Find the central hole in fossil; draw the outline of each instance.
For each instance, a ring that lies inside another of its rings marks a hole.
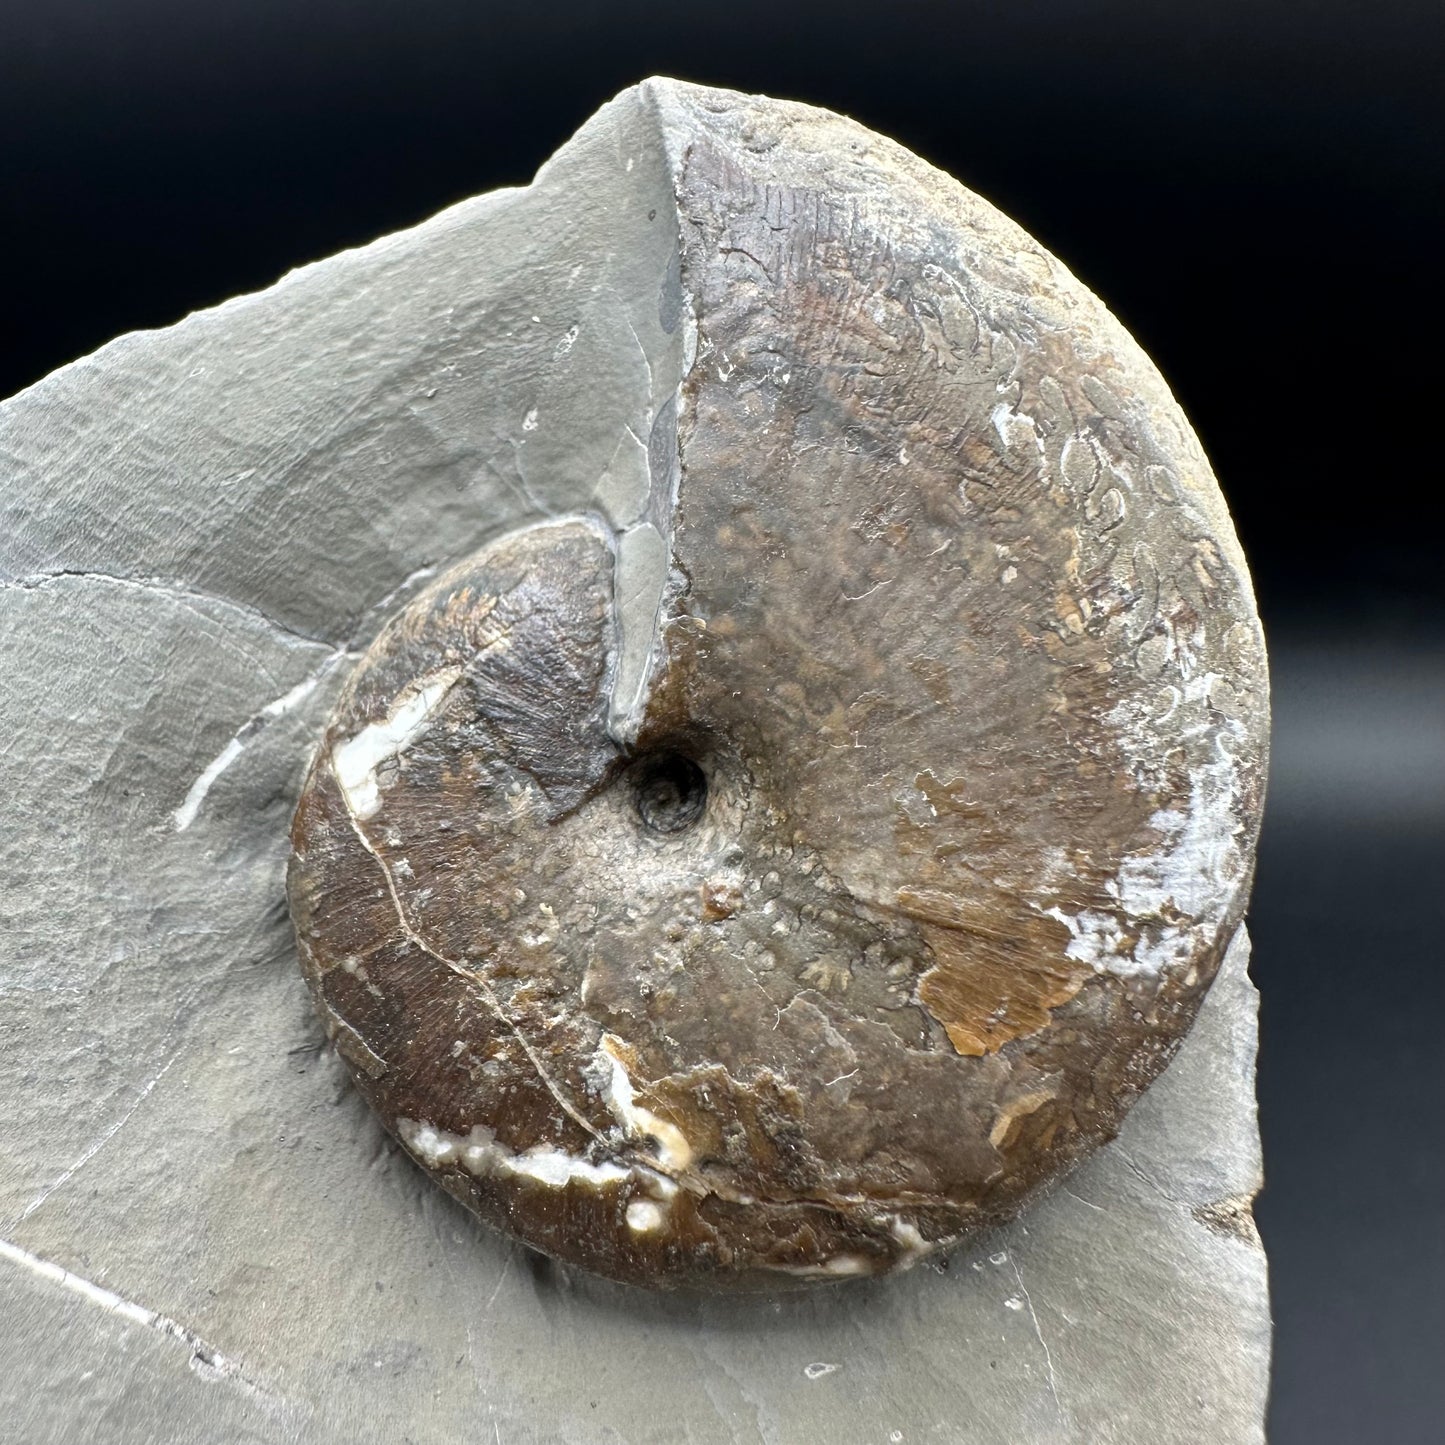
[[[707,796],[707,781],[703,771],[693,762],[679,753],[665,753],[642,760],[634,769],[632,775],[638,812],[645,827],[657,832],[674,833],[693,825],[701,816]]]

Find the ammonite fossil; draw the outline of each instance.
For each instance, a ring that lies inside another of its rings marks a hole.
[[[650,432],[575,512],[541,517],[459,560],[386,624],[349,682],[321,744],[295,818],[290,893],[304,970],[331,1035],[372,1107],[413,1158],[471,1210],[547,1254],[634,1283],[762,1288],[883,1273],[1004,1219],[1110,1135],[1183,1037],[1243,912],[1260,810],[1267,712],[1263,645],[1241,552],[1201,449],[1154,368],[1096,299],[1011,221],[898,146],[830,113],[667,82],[649,82],[593,121],[647,131],[640,163],[666,168],[676,209],[648,218],[676,237],[675,262],[654,305],[676,359],[676,377],[655,379]]]

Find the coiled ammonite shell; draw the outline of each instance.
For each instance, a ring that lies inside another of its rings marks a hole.
[[[753,1288],[881,1274],[1003,1220],[1110,1136],[1185,1034],[1241,916],[1251,875],[1266,743],[1265,661],[1245,565],[1207,462],[1157,372],[1115,321],[1058,262],[986,203],[895,145],[825,111],[652,81],[592,122],[641,140],[627,154],[667,171],[675,210],[648,218],[677,242],[653,323],[676,349],[676,384],[656,381],[633,475],[614,468],[574,511],[542,516],[460,559],[385,625],[348,684],[322,741],[295,818],[290,893],[304,971],[327,1026],[365,1096],[407,1152],[465,1206],[544,1253],[628,1282]]]

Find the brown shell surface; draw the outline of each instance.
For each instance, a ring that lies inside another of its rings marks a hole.
[[[1260,810],[1267,720],[1264,652],[1244,564],[1206,462],[1161,380],[1122,330],[1058,262],[980,200],[890,143],[824,112],[690,89],[673,96],[681,290],[693,351],[675,413],[676,461],[666,501],[670,573],[633,734],[609,730],[619,648],[613,530],[592,515],[553,519],[505,536],[451,569],[385,627],[344,690],[294,819],[290,893],[304,971],[333,1038],[369,1102],[411,1155],[470,1209],[541,1251],[615,1278],[651,1285],[761,1288],[885,1272],[1004,1219],[1107,1138],[1183,1037],[1244,910]]]

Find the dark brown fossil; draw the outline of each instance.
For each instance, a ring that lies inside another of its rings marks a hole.
[[[295,818],[290,893],[304,970],[329,1030],[372,1106],[412,1156],[478,1215],[560,1259],[639,1284],[761,1287],[882,1273],[1003,1219],[1107,1138],[1180,1041],[1243,914],[1263,784],[1267,711],[1264,651],[1243,560],[1205,459],[1155,370],[1094,298],[1012,222],[902,149],[840,118],[803,107],[655,81],[624,99],[655,133],[675,190],[678,257],[663,303],[686,353],[678,395],[656,411],[645,525],[667,563],[649,584],[628,531],[586,510],[507,533],[439,578],[385,627],[350,681],[322,742]]]

